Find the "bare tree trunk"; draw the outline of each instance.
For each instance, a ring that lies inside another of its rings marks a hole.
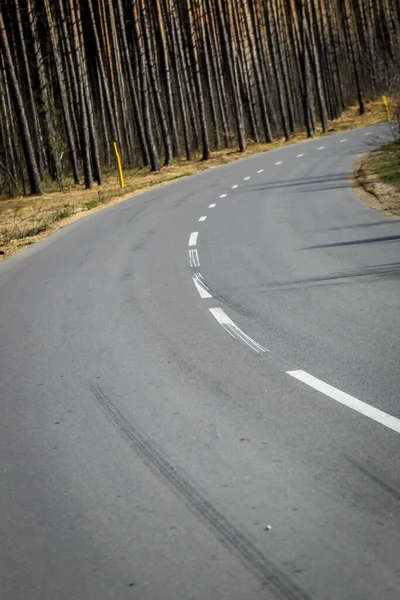
[[[31,194],[42,194],[42,187],[37,163],[29,129],[24,105],[16,74],[15,67],[12,59],[2,12],[0,7],[0,42],[1,48],[5,61],[6,68],[10,84],[12,94],[15,106],[15,110],[18,123],[25,160],[30,186]]]
[[[197,101],[202,137],[202,159],[207,161],[210,157],[210,153],[208,135],[206,118],[203,92],[200,75],[198,55],[197,44],[193,24],[193,11],[192,0],[185,0],[185,16],[188,39],[189,51],[194,71],[194,80],[196,91]]]

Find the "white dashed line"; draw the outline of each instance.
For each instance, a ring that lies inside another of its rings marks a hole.
[[[260,174],[264,172],[264,169],[261,169],[256,172],[259,174]]]
[[[304,154],[299,154],[299,156],[298,154],[296,158],[299,158],[304,156]]]
[[[209,207],[210,208],[215,208],[216,206],[215,202],[214,204],[210,204]]]
[[[373,132],[368,132],[364,135],[366,136],[370,136],[372,133]]]
[[[233,184],[232,189],[235,189],[239,187],[237,184],[235,185],[234,186]]]
[[[226,314],[221,308],[213,308],[209,309],[211,313],[220,324],[231,336],[237,340],[242,342],[252,349],[252,350],[258,354],[263,353],[269,351],[254,340],[242,331]]]
[[[344,143],[347,142],[347,139],[344,139],[340,141],[340,143]]]
[[[193,281],[199,294],[202,299],[212,298],[212,295],[210,294],[208,289],[204,282],[203,278],[200,273],[193,275]]]
[[[199,218],[198,221],[201,222],[205,221],[207,218],[207,216],[203,216]]]
[[[196,246],[197,244],[197,240],[199,232],[192,232],[190,235],[189,242],[189,246]]]
[[[248,176],[244,178],[244,181],[250,180],[251,178],[252,177]]]
[[[196,268],[200,267],[200,263],[197,249],[191,250],[189,250],[189,263],[191,268]]]
[[[400,420],[368,404],[363,402],[340,390],[318,379],[304,371],[300,370],[296,371],[289,371],[286,373],[329,397],[346,406],[400,434]]]
[[[275,163],[275,167],[276,166],[283,164],[283,161],[279,161]]]
[[[325,146],[322,146],[318,148],[318,150],[322,150],[325,149]]]
[[[228,194],[221,194],[220,197],[222,199],[228,196],[226,195]]]

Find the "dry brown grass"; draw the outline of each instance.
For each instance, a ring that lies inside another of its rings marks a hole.
[[[364,201],[372,208],[383,211],[396,218],[400,218],[400,141],[395,141],[369,153],[361,157],[354,167],[353,175],[357,192]]]
[[[196,173],[256,154],[288,145],[283,138],[270,144],[249,144],[246,153],[240,153],[236,150],[225,150],[214,152],[210,161],[202,162],[199,156],[189,163],[183,160],[176,160],[172,166],[164,168],[159,173],[152,173],[145,169],[125,171],[125,189],[121,190],[117,173],[107,176],[102,186],[96,186],[91,190],[86,190],[81,186],[70,185],[65,191],[48,192],[39,197],[24,197],[13,199],[0,199],[0,260],[10,255],[48,235],[57,229],[92,212],[99,210],[104,206],[120,202],[141,192]],[[368,102],[366,115],[359,116],[356,105],[345,111],[339,119],[331,123],[329,133],[331,134],[381,123],[385,120],[385,113],[381,102]],[[291,144],[307,140],[306,132],[301,132],[291,139]],[[318,131],[317,136],[321,135],[323,131]]]

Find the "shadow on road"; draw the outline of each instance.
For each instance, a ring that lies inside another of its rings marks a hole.
[[[384,281],[397,280],[400,278],[400,262],[396,262],[348,270],[325,275],[306,278],[293,279],[284,281],[278,281],[266,283],[258,286],[246,286],[246,288],[233,288],[229,291],[239,293],[254,294],[265,293],[273,291],[302,289],[325,286],[326,285],[338,285],[360,283],[365,283],[374,280],[386,280]]]
[[[390,243],[395,242],[400,240],[400,235],[393,235],[389,236],[370,238],[358,240],[353,240],[341,242],[337,242],[325,244],[321,244],[300,248],[300,250],[320,249],[327,248],[355,246],[361,245],[372,244]]]

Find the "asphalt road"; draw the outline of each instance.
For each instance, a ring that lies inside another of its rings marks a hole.
[[[400,223],[366,207],[349,186],[348,174],[358,155],[385,141],[389,131],[384,126],[316,140],[231,164],[142,195],[81,220],[0,265],[0,456],[0,596],[6,600],[138,599],[143,600],[257,600],[365,600],[398,599],[400,586],[400,283]]]

